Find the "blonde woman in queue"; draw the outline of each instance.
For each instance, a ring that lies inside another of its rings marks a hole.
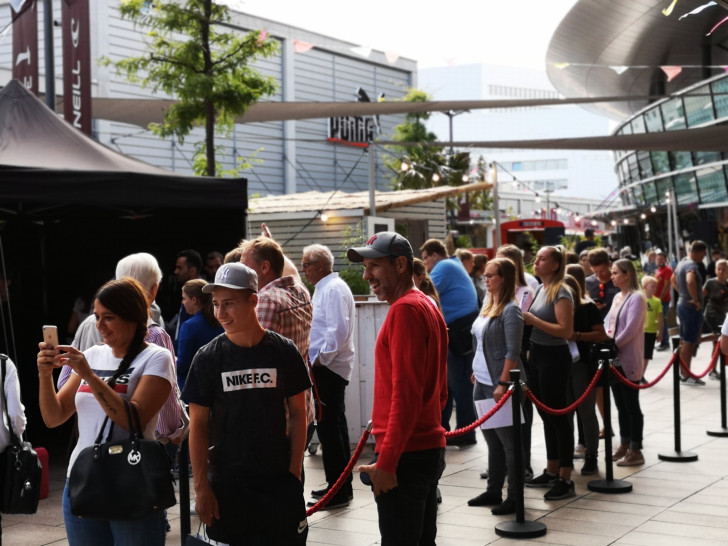
[[[116,424],[112,439],[127,438],[129,425],[123,400],[127,400],[136,408],[145,438],[153,438],[160,410],[176,381],[173,357],[169,350],[146,342],[148,314],[148,304],[144,290],[136,280],[127,277],[106,283],[95,296],[94,306],[95,324],[105,342],[81,352],[71,346],[54,347],[44,342],[40,342],[37,362],[39,373],[39,406],[46,426],[53,428],[65,423],[74,413],[78,414],[79,438],[70,459],[68,474],[81,450],[92,445],[107,415]],[[165,541],[164,510],[158,510],[139,520],[92,520],[71,515],[67,481],[62,503],[68,541],[71,546],[101,545],[130,546],[141,544],[152,546],[163,545]],[[57,393],[52,372],[65,364],[70,365],[74,373]]]
[[[550,408],[561,409],[568,405],[570,386],[570,371],[572,359],[568,343],[573,334],[574,303],[571,291],[563,283],[566,264],[566,252],[560,247],[546,246],[538,251],[534,264],[534,274],[541,278],[543,284],[538,290],[529,311],[524,314],[525,324],[533,326],[529,346],[528,387],[538,399]],[[575,496],[574,482],[570,480],[573,467],[573,434],[569,415],[552,415],[539,409],[543,423],[547,454],[547,466],[542,474],[526,481],[528,487],[546,487],[550,490],[543,496],[547,500],[557,500]]]
[[[485,277],[488,293],[484,306],[472,327],[477,349],[473,361],[474,400],[494,399],[497,403],[506,392],[510,378],[510,371],[517,368],[524,374],[524,370],[520,360],[521,341],[523,330],[523,314],[515,299],[516,267],[508,258],[496,258],[486,264]],[[467,502],[471,506],[484,506],[493,505],[492,514],[501,515],[514,513],[516,508],[515,473],[515,455],[512,426],[481,430],[488,445],[489,476],[486,491]],[[502,500],[502,489],[507,474],[508,478],[507,497]]]
[[[619,351],[618,361],[623,375],[632,382],[639,383],[644,371],[644,328],[646,309],[646,301],[641,290],[634,265],[629,259],[619,259],[612,266],[612,284],[621,290],[614,298],[607,319],[607,334],[614,339]],[[644,420],[639,401],[639,390],[627,386],[616,380],[611,387],[618,413],[620,444],[613,454],[613,458],[617,466],[637,466],[645,463],[642,453],[642,447]]]

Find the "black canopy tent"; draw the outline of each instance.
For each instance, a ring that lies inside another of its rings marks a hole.
[[[40,417],[36,415],[37,383],[35,355],[43,323],[57,324],[63,338],[74,301],[79,295],[89,300],[98,286],[113,276],[116,262],[129,253],[146,251],[155,254],[165,274],[172,274],[178,250],[192,248],[204,253],[214,250],[228,252],[245,234],[245,217],[247,206],[247,181],[243,179],[218,179],[180,175],[124,156],[85,136],[60,118],[18,82],[12,81],[0,91],[0,242],[3,250],[0,271],[9,283],[9,303],[2,301],[5,337],[0,331],[0,349],[17,359],[31,426],[40,424]],[[9,324],[8,306],[12,317],[12,333]]]

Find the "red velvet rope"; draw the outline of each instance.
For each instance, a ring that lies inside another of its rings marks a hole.
[[[675,353],[661,373],[651,382],[644,384],[635,383],[631,381],[618,371],[618,369],[612,366],[611,371],[620,382],[633,389],[644,389],[652,387],[660,381],[673,365],[678,357],[677,353]]]
[[[333,496],[339,491],[351,473],[354,465],[358,460],[371,433],[372,424],[371,420],[363,433],[356,448],[343,472],[336,482],[322,498],[313,506],[306,511],[306,518],[315,513],[328,503]]]
[[[481,417],[469,425],[452,431],[447,431],[445,434],[446,437],[451,437],[463,435],[473,430],[481,425],[501,408],[512,395],[512,386],[511,386],[492,409]]]
[[[594,388],[602,374],[603,368],[601,364],[600,364],[592,380],[589,384],[585,392],[573,403],[567,407],[562,409],[555,409],[547,407],[544,403],[537,399],[530,389],[526,388],[524,389],[526,394],[535,405],[543,411],[552,415],[564,415],[574,411],[577,407],[583,403],[586,398]]]
[[[707,368],[700,374],[696,374],[692,373],[685,363],[680,358],[680,365],[684,375],[695,379],[699,379],[706,376],[712,369],[714,367],[719,355],[720,347],[720,343],[716,343],[714,351],[709,364]]]

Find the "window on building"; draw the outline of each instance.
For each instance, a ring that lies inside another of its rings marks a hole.
[[[698,88],[684,96],[684,102],[688,127],[693,127],[707,123],[714,119],[713,109],[709,86],[705,85]],[[693,93],[703,95],[701,96],[692,96]]]
[[[664,130],[662,119],[662,116],[660,108],[656,107],[644,113],[644,118],[646,127],[648,132],[652,133],[659,132],[663,132]]]
[[[694,173],[683,173],[674,177],[675,190],[677,201],[679,205],[686,205],[699,202],[699,198],[698,194],[696,181]]]
[[[671,171],[668,153],[664,151],[654,151],[650,153],[652,159],[653,171],[656,175],[664,174]]]
[[[655,204],[661,200],[657,197],[657,191],[654,181],[642,182],[642,188],[645,204],[648,205]]]
[[[666,131],[677,130],[686,128],[683,103],[681,97],[677,97],[661,104],[661,108],[664,125]]]
[[[728,117],[728,78],[724,78],[711,83],[711,88],[714,95],[713,102],[716,120],[717,119]]]
[[[728,167],[718,168],[712,168],[704,169],[697,172],[698,185],[701,203],[711,203],[722,202],[728,200],[728,192],[726,186],[726,181],[728,177]]]
[[[646,132],[645,121],[643,116],[639,115],[631,121],[632,131],[633,134],[642,134]]]

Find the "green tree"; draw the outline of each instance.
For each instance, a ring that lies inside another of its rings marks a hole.
[[[230,19],[227,5],[209,0],[122,0],[120,11],[122,16],[145,28],[149,51],[148,55],[124,59],[113,63],[105,58],[105,64],[112,64],[131,81],[138,81],[155,92],[161,91],[175,98],[178,102],[165,111],[163,123],[149,125],[154,134],[165,137],[174,136],[182,142],[195,126],[205,126],[205,140],[198,148],[198,155],[195,161],[197,174],[216,175],[215,146],[216,127],[228,133],[233,128],[235,119],[262,97],[274,94],[278,85],[272,77],[265,77],[248,65],[257,58],[272,56],[278,52],[278,43],[257,31],[244,34],[230,32],[227,25]]]
[[[395,127],[392,140],[402,142],[402,145],[391,145],[387,148],[392,155],[386,158],[385,163],[391,169],[394,189],[420,189],[446,185],[455,186],[463,184],[470,168],[470,156],[466,151],[447,155],[442,147],[427,145],[437,140],[437,134],[427,130],[426,123],[431,113],[411,113],[405,115],[405,121]],[[402,101],[411,102],[431,101],[432,97],[422,90],[410,88]]]

